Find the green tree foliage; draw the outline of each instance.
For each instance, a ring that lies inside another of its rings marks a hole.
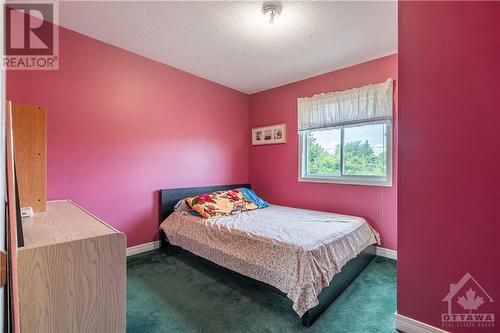
[[[367,140],[365,142],[361,141],[355,141],[344,143],[344,175],[362,175],[381,176],[385,175],[385,153],[383,152],[376,154]],[[308,173],[314,175],[340,175],[340,145],[337,144],[334,155],[318,144],[313,136],[310,132],[307,139],[308,147]]]
[[[316,175],[340,175],[340,151],[337,146],[335,154],[332,154],[329,152],[316,142],[316,138],[310,133],[308,133],[307,141],[308,145],[308,173]]]

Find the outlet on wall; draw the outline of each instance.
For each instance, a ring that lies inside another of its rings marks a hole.
[[[33,211],[32,207],[21,207],[21,217],[29,217],[33,216]]]

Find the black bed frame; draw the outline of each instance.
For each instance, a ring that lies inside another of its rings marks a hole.
[[[306,327],[310,327],[318,318],[335,300],[366,267],[375,257],[375,246],[369,246],[356,257],[349,261],[343,266],[341,271],[334,276],[328,287],[323,288],[318,297],[320,303],[307,311],[302,317],[302,324]],[[160,225],[164,219],[174,211],[174,207],[179,200],[187,197],[215,191],[222,191],[241,187],[250,188],[250,184],[237,184],[233,185],[227,185],[200,187],[186,188],[166,189],[160,190],[159,219]],[[246,277],[282,296],[286,297],[286,295],[271,285]],[[169,244],[164,233],[160,231],[160,248],[164,248],[168,246],[174,246]]]

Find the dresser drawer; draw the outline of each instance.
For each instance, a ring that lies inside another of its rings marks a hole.
[[[18,250],[18,282],[21,332],[125,332],[126,260],[126,236],[85,211],[70,201],[47,202],[47,211],[23,220],[25,246]]]

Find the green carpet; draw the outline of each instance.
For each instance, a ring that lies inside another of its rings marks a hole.
[[[134,333],[177,332],[212,332],[216,333],[229,332],[354,332],[358,333],[397,332],[394,328],[394,315],[396,308],[396,265],[394,260],[377,257],[350,286],[322,315],[309,330],[301,325],[300,318],[293,312],[290,301],[251,281],[178,249],[172,248],[138,255],[128,258],[127,304],[127,332]]]

